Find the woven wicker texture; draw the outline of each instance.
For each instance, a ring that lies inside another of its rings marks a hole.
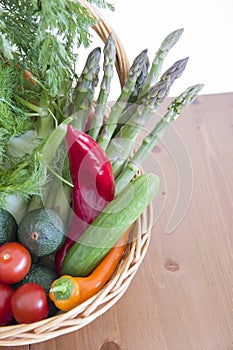
[[[21,324],[17,325],[0,327],[0,346],[12,346],[25,345],[45,341],[67,333],[75,331],[83,327],[91,322],[104,313],[116,303],[124,294],[138,269],[146,253],[149,244],[152,225],[153,223],[153,210],[151,204],[137,220],[132,228],[129,243],[126,248],[122,259],[110,281],[94,296],[70,311],[65,313],[60,313],[53,317],[31,324]],[[116,67],[121,85],[123,85],[127,75],[129,67],[128,59],[120,41],[112,29],[105,21],[97,10],[83,0],[78,1],[87,8],[91,14],[98,22],[94,28],[96,32],[105,43],[109,34],[113,31],[117,49],[116,51],[117,57]]]

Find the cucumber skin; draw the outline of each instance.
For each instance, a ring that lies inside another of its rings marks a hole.
[[[97,218],[87,229],[84,233],[68,252],[63,261],[61,272],[62,275],[68,274],[69,275],[83,277],[89,275],[124,233],[135,221],[151,202],[158,191],[159,187],[159,178],[153,174],[142,174],[135,179],[120,192],[116,198],[107,205],[103,212],[99,214]]]

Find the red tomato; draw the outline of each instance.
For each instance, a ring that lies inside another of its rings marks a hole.
[[[13,288],[10,287],[10,286],[0,283],[0,326],[10,323],[13,318],[13,316],[11,310],[11,298],[14,292]]]
[[[21,244],[17,242],[11,242],[3,244],[0,248],[0,282],[7,284],[12,284],[16,283],[20,281],[25,277],[29,270],[31,265],[31,256],[29,251]]]
[[[44,289],[39,285],[35,283],[28,283],[21,286],[16,290],[11,299],[11,306],[12,312],[14,317],[18,323],[31,323],[39,321],[43,319],[47,318],[49,311],[48,301]]]

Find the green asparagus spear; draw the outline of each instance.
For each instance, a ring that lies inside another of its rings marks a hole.
[[[174,31],[167,36],[163,41],[158,51],[157,52],[155,57],[152,63],[150,71],[149,71],[147,79],[143,88],[141,92],[140,91],[140,96],[143,96],[149,88],[155,84],[158,78],[161,71],[163,62],[170,50],[176,43],[179,39],[182,33],[183,33],[183,29],[179,29],[175,31]]]
[[[140,92],[142,89],[145,83],[147,77],[149,65],[149,58],[147,57],[143,66],[142,65],[142,69],[141,73],[137,79],[134,90],[131,95],[125,108],[120,117],[116,128],[114,132],[112,137],[116,137],[115,136],[119,131],[122,126],[127,123],[131,116],[135,113],[138,106],[138,102],[137,100],[139,97]]]
[[[114,69],[116,57],[116,50],[115,41],[112,34],[110,34],[104,48],[104,57],[103,70],[104,74],[102,80],[99,93],[96,104],[95,112],[90,127],[89,134],[92,138],[96,140],[103,122],[105,110],[107,100],[110,93],[111,80],[112,80]]]
[[[187,57],[184,59],[182,59],[176,62],[162,75],[160,80],[162,81],[165,80],[170,82],[170,85],[172,85],[174,81],[175,80],[181,76],[187,64],[189,58]]]
[[[127,164],[124,169],[119,175],[116,180],[116,191],[119,193],[132,179],[139,170],[141,165],[148,156],[156,144],[163,136],[169,124],[173,121],[177,119],[184,109],[186,107],[191,104],[201,90],[203,86],[202,84],[198,84],[188,88],[179,96],[172,101],[167,108],[167,112],[164,116],[156,125],[152,131],[142,141],[141,145],[131,159]]]
[[[173,84],[174,80],[180,77],[184,70],[188,61],[188,58],[185,58],[174,63],[162,76],[160,80],[162,81],[166,81],[170,82],[170,86]],[[127,106],[126,110],[124,111],[119,119],[119,124],[116,130],[115,131],[114,136],[116,136],[119,131],[121,126],[128,123],[133,114],[136,112],[138,103],[139,104],[143,104],[147,95],[150,93],[151,89],[153,90],[153,85],[147,92],[144,97],[138,98],[137,103]],[[155,86],[155,92],[157,88],[155,83],[154,88]]]
[[[133,104],[134,102],[135,104],[137,100],[141,91],[143,88],[146,82],[147,77],[148,73],[149,65],[149,59],[147,56],[146,59],[142,67],[142,69],[141,73],[137,79],[136,82],[134,90],[130,97],[128,102]]]
[[[165,81],[160,81],[150,92],[145,100],[144,104],[138,106],[136,111],[126,124],[123,125],[118,133],[111,141],[106,151],[106,155],[107,154],[112,163],[113,172],[115,177],[118,175],[127,159],[132,151],[134,147],[135,140],[139,131],[146,123],[157,107],[161,104],[168,93],[169,87],[170,85]]]
[[[147,50],[143,50],[135,59],[129,71],[127,79],[125,84],[123,87],[120,95],[113,107],[112,106],[111,112],[104,126],[100,135],[99,134],[98,142],[105,151],[110,141],[114,131],[116,127],[120,116],[123,111],[124,110],[130,96],[134,90],[137,79],[141,73],[142,68],[147,57]]]
[[[148,119],[148,118],[157,108],[164,100],[168,93],[170,87],[170,83],[165,80],[159,82],[149,91],[147,95],[144,99],[144,103],[138,107],[136,113],[132,115],[127,124],[123,125],[116,137],[126,139],[131,139],[135,137],[139,129],[144,126]]]
[[[69,116],[80,111],[86,111],[88,114],[88,110],[91,106],[93,98],[94,89],[98,82],[98,74],[100,69],[99,64],[100,59],[101,55],[101,49],[97,46],[88,56],[84,68],[79,78],[76,86],[73,93],[72,100],[71,104],[69,108]],[[75,121],[74,122],[74,126],[76,126]],[[87,118],[82,118],[85,120]]]
[[[112,139],[106,151],[107,155],[111,159],[114,175],[117,176],[121,170],[130,154],[132,151],[134,144],[134,142],[140,130],[146,123],[150,117],[156,110],[163,101],[168,94],[170,87],[173,84],[174,80],[180,77],[186,66],[188,58],[175,62],[162,76],[161,80],[148,90],[147,94],[142,98],[143,104],[139,106],[136,111],[128,121],[127,124],[123,125],[118,133],[115,138]]]
[[[134,102],[141,103],[140,98],[146,94],[147,90],[155,84],[158,78],[162,68],[163,62],[170,50],[177,42],[183,32],[183,29],[178,29],[167,36],[163,41],[153,61],[150,69],[148,74],[149,64],[149,59],[144,66],[144,70],[140,76],[139,76],[135,86],[135,89],[131,96],[129,100],[130,103],[136,103]],[[128,121],[130,113],[129,109],[130,110],[136,110],[136,106],[131,105],[127,108],[120,118],[118,127],[117,128],[119,132],[119,125],[124,124]]]

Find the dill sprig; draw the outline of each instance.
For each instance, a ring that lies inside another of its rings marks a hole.
[[[16,136],[20,136],[21,135],[28,130],[32,128],[33,124],[32,120],[26,111],[13,100],[13,90],[17,85],[20,79],[18,71],[14,68],[5,64],[4,62],[0,61],[0,167],[3,166],[4,161],[7,156],[7,150],[10,139]]]
[[[17,162],[12,163],[10,167],[6,167],[0,171],[0,206],[4,205],[5,199],[10,195],[16,194],[25,199],[25,200],[29,199],[33,195],[37,195],[41,196],[41,190],[46,181],[46,168],[41,160],[41,156],[40,153],[36,151]]]
[[[56,96],[62,87],[62,83],[67,79],[72,79],[74,72],[74,64],[77,59],[77,49],[81,45],[88,46],[91,40],[90,28],[95,22],[85,7],[77,1],[67,0],[34,0],[30,1],[24,0],[2,0],[0,6],[0,54],[10,60],[14,59],[17,63],[30,70],[32,74],[45,84],[50,96]],[[89,0],[89,2],[101,7],[112,9],[114,7],[103,0]]]

